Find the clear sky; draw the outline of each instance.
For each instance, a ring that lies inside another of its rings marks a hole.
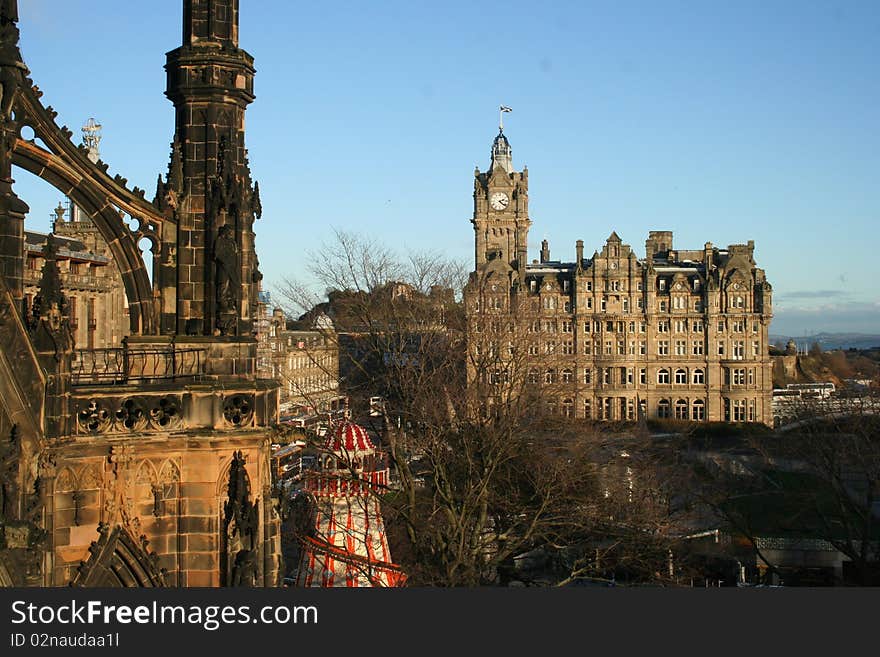
[[[253,175],[260,183],[264,214],[256,229],[261,265],[269,291],[286,276],[300,276],[306,252],[331,239],[332,227],[367,233],[402,249],[434,250],[473,264],[472,195],[474,165],[486,169],[501,103],[514,109],[504,120],[517,168],[529,165],[531,215],[530,258],[536,258],[541,239],[549,239],[553,259],[574,260],[574,241],[584,239],[587,253],[600,248],[613,229],[643,257],[648,230],[674,230],[677,248],[756,241],[756,258],[774,287],[774,333],[803,334],[826,330],[880,333],[877,245],[880,229],[880,2],[737,1],[729,2],[445,1],[310,2],[241,0],[241,46],[256,58],[256,100],[247,113],[247,138]],[[181,44],[182,0],[21,0],[22,54],[45,101],[74,132],[91,116],[103,125],[102,159],[152,198],[157,174],[166,171],[173,130],[173,108],[164,96],[164,53]],[[32,206],[27,228],[46,231],[61,194],[20,170],[15,190]]]

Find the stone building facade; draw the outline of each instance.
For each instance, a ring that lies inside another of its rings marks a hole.
[[[175,132],[167,175],[160,176],[153,202],[118,174],[114,177],[89,148],[72,143],[72,131],[55,123],[55,111],[45,106],[20,53],[17,0],[1,0],[0,11],[0,357],[0,584],[27,586],[271,586],[279,584],[281,550],[270,463],[271,428],[278,422],[278,383],[258,377],[253,323],[260,277],[254,246],[254,223],[261,213],[258,188],[251,180],[244,140],[244,112],[253,99],[253,59],[238,46],[238,0],[183,0],[183,45],[168,54],[168,97],[175,105]],[[87,339],[75,362],[73,322],[85,316],[72,313],[77,289],[68,265],[81,244],[93,254],[88,266],[100,271],[102,257],[84,223],[48,236],[40,254],[27,248],[24,220],[29,208],[13,191],[12,165],[42,178],[70,199],[99,234],[119,274],[128,304],[128,334],[119,347],[91,348]],[[28,257],[42,259],[33,296],[25,296],[34,278],[27,266]],[[138,246],[146,239],[152,247],[151,273]],[[21,126],[33,127],[36,140],[21,139]]]
[[[76,349],[96,349],[118,347],[129,332],[129,322],[126,299],[121,277],[105,243],[93,222],[86,218],[75,221],[64,221],[64,207],[58,206],[52,232],[59,242],[56,257],[63,290],[68,300],[70,324],[74,335],[74,344]],[[49,236],[28,230],[26,234],[25,297],[26,305],[30,306],[37,292],[44,261],[43,254]]]
[[[513,385],[539,393],[549,413],[598,420],[636,420],[642,417],[690,420],[771,423],[772,378],[768,331],[772,313],[772,287],[754,260],[754,242],[720,248],[707,241],[701,249],[676,249],[671,231],[650,231],[642,258],[613,231],[600,250],[585,258],[583,241],[576,241],[573,261],[552,260],[548,240],[543,241],[539,259],[528,262],[528,171],[513,170],[510,143],[501,131],[493,143],[490,170],[474,174],[475,266],[465,290],[469,343],[469,380],[500,386]]]
[[[309,328],[298,327],[297,323],[289,325],[281,308],[274,308],[268,327],[268,370],[263,373],[264,377],[278,380],[280,387],[281,413],[285,416],[311,415],[343,410],[346,406],[346,397],[339,391],[339,342],[331,320],[325,314],[319,314]]]

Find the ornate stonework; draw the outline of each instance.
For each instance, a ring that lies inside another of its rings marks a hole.
[[[0,524],[0,570],[17,585],[163,586],[277,585],[280,562],[279,522],[273,514],[268,453],[271,429],[278,419],[278,384],[256,376],[256,341],[251,333],[259,276],[252,225],[261,213],[257,186],[251,181],[244,141],[244,109],[252,100],[253,59],[238,47],[238,0],[183,0],[185,43],[168,57],[168,96],[176,107],[176,129],[168,171],[152,204],[120,175],[111,178],[93,149],[72,144],[72,131],[55,124],[56,112],[43,104],[18,49],[18,16],[14,0],[0,3],[0,338],[0,439],[3,482]],[[128,335],[120,344],[102,348],[87,342],[75,356],[69,291],[74,273],[58,268],[58,246],[50,236],[41,252],[41,272],[30,297],[25,297],[25,237],[23,221],[28,208],[12,191],[12,164],[46,179],[69,197],[105,246],[124,288],[129,308]],[[137,245],[145,237],[152,245],[154,267],[152,283]],[[229,559],[230,535],[248,539]],[[20,138],[21,125],[31,126],[39,140],[24,141]],[[249,511],[227,517],[230,503]],[[248,498],[250,490],[261,493],[259,501]]]
[[[508,139],[500,132],[493,145],[490,170],[474,174],[475,267],[464,294],[469,327],[468,381],[483,388],[484,404],[510,389],[540,397],[548,414],[599,420],[637,420],[645,418],[674,418],[685,420],[771,423],[772,379],[768,330],[772,315],[772,287],[755,261],[753,242],[720,248],[708,243],[696,250],[674,248],[672,231],[651,231],[646,242],[646,256],[641,258],[613,232],[600,249],[587,259],[582,240],[575,243],[575,261],[552,260],[548,240],[543,241],[539,260],[527,263],[528,216],[528,172],[513,170]]]

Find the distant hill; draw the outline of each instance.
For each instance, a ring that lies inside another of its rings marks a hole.
[[[809,336],[798,336],[770,335],[770,343],[783,346],[792,338],[799,347],[809,347],[813,344],[818,342],[823,351],[839,349],[865,349],[880,348],[880,334],[846,333],[820,333]]]

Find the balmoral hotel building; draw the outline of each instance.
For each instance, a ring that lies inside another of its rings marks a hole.
[[[577,240],[573,263],[551,259],[548,243],[543,241],[539,260],[528,261],[528,170],[514,171],[509,141],[501,131],[493,142],[491,165],[487,172],[475,171],[474,192],[475,268],[463,293],[468,316],[469,380],[492,384],[513,383],[536,392],[549,413],[598,420],[635,420],[640,417],[688,420],[772,423],[768,329],[772,315],[771,286],[753,259],[754,243],[734,244],[722,249],[709,242],[695,251],[675,248],[672,231],[650,231],[642,259],[613,232],[593,257],[584,257],[583,241]],[[479,358],[489,352],[493,360]]]

